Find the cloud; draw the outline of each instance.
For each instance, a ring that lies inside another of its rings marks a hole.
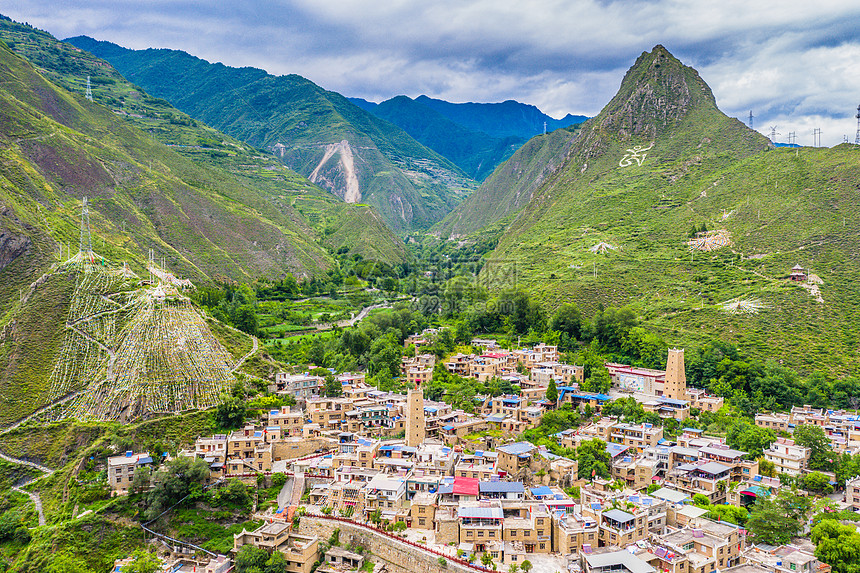
[[[516,0],[390,0],[386,3],[368,0],[279,0],[264,2],[206,3],[188,0],[62,0],[8,0],[2,10],[7,16],[44,28],[60,38],[84,34],[132,48],[170,47],[228,65],[261,67],[274,74],[298,73],[330,90],[378,101],[400,94],[415,96],[424,94],[454,101],[499,101],[510,99],[531,103],[556,117],[569,113],[596,114],[613,95],[627,69],[641,52],[660,42],[684,62],[697,68],[712,87],[720,105],[729,115],[744,116],[752,109],[761,125],[779,123],[804,129],[814,121],[827,122],[822,142],[830,144],[841,142],[843,133],[853,132],[853,112],[860,89],[860,27],[860,5],[853,1],[737,0],[710,2],[691,0],[546,0],[527,2]]]

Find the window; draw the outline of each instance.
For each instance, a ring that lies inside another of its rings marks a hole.
[[[540,543],[539,546],[540,544],[540,549],[545,549],[545,543]]]
[[[516,537],[517,533],[517,531],[515,530],[511,530],[511,537]]]
[[[479,530],[478,533],[478,537],[484,537],[484,533],[486,533],[482,530]]]

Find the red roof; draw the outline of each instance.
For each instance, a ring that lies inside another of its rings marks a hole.
[[[479,496],[479,480],[475,478],[458,477],[460,476],[454,478],[453,489],[453,495],[460,495]]]

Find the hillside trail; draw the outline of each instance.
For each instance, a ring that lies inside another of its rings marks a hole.
[[[235,373],[242,365],[246,360],[255,354],[258,350],[259,346],[259,342],[257,336],[251,336],[252,340],[252,349],[237,362],[235,366],[231,369],[231,373]]]
[[[38,493],[24,490],[23,487],[41,478],[54,473],[54,470],[33,462],[16,458],[0,453],[0,458],[11,463],[30,466],[44,473],[44,475],[29,479],[22,483],[11,488],[13,490],[28,496],[33,502],[36,508],[39,518],[39,525],[41,526],[46,524],[41,498]]]

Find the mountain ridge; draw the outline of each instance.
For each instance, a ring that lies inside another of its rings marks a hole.
[[[341,197],[372,204],[392,228],[401,233],[430,226],[452,209],[476,185],[454,164],[416,141],[401,129],[357,107],[339,94],[329,91],[298,75],[274,76],[252,68],[231,68],[222,64],[213,64],[177,50],[130,50],[86,37],[68,38],[70,43],[106,59],[128,78],[148,91],[171,102],[182,111],[250,144],[274,151],[286,165]]]
[[[583,124],[565,155],[566,161],[535,188],[530,201],[512,216],[489,259],[515,267],[516,285],[533,293],[550,309],[571,301],[590,314],[608,306],[631,305],[644,318],[645,326],[678,345],[700,345],[719,337],[762,359],[776,357],[801,371],[824,370],[839,374],[860,366],[853,349],[859,341],[848,325],[858,320],[858,259],[853,253],[860,251],[860,200],[854,183],[860,176],[856,150],[844,145],[831,149],[775,149],[769,140],[718,110],[713,93],[698,73],[659,45],[639,56],[626,74],[617,93],[598,115]],[[789,271],[796,263],[807,269],[814,282],[800,284],[788,280]],[[463,219],[478,217],[478,213],[463,212]]]

